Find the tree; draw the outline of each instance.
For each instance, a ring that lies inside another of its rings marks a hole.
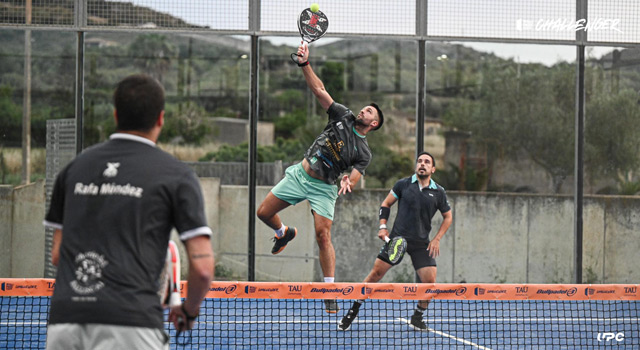
[[[533,161],[542,167],[551,175],[554,191],[559,192],[566,177],[573,173],[574,140],[573,135],[575,91],[573,85],[573,67],[567,64],[559,64],[549,68],[538,64],[522,65],[514,63],[499,67],[488,67],[483,72],[483,82],[477,86],[471,94],[476,99],[457,98],[443,116],[446,125],[470,132],[472,140],[485,146],[487,150],[487,165],[491,168],[500,153],[515,158],[524,152]]]
[[[639,97],[638,93],[630,89],[626,89],[616,94],[602,92],[591,97],[587,105],[585,123],[586,155],[587,171],[592,179],[613,179],[618,183],[619,191],[628,194],[633,194],[638,191],[638,179],[633,180],[640,168],[640,142],[640,129],[637,124],[640,119]]]
[[[137,36],[135,40],[129,45],[129,55],[134,58],[133,63],[145,72],[159,81],[163,83],[163,77],[169,68],[171,63],[172,58],[176,57],[177,53],[177,49],[167,40],[166,36],[157,34],[142,34]]]

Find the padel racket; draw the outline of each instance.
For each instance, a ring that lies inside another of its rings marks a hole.
[[[179,287],[180,281],[180,259],[177,245],[173,241],[169,241],[164,269],[161,278],[159,294],[163,308],[178,306],[181,304],[181,300]]]
[[[300,34],[303,41],[310,43],[319,39],[326,33],[329,23],[325,14],[319,10],[313,13],[309,7],[301,12],[297,22]],[[291,58],[295,64],[304,63],[299,61],[299,57],[296,53],[292,53]]]
[[[167,252],[165,267],[163,273],[163,280],[164,286],[163,291],[160,295],[163,308],[176,306],[180,306],[182,303],[180,292],[181,271],[179,251],[177,246],[174,241],[169,241]],[[180,336],[182,332],[179,328],[176,334],[177,343],[180,345],[184,345],[190,343],[190,336],[186,341],[180,342]],[[184,321],[180,321],[181,325]]]
[[[407,247],[407,240],[400,236],[397,236],[391,239],[386,235],[385,240],[387,245],[386,250],[387,248],[387,254],[392,265],[396,265],[400,263],[406,251]]]

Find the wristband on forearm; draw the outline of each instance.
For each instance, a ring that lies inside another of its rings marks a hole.
[[[189,315],[185,308],[184,303],[181,305],[181,309],[185,316],[187,320],[187,321],[191,321],[195,320],[198,316],[197,314],[194,316]]]
[[[390,215],[390,208],[381,206],[379,210],[379,219],[381,219],[388,220],[388,219]]]

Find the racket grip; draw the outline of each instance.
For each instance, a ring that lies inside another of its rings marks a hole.
[[[384,239],[386,243],[389,243],[390,242],[390,238],[387,236],[385,236],[385,239]]]
[[[172,292],[170,296],[169,303],[169,305],[170,307],[177,306],[181,305],[182,301],[181,300],[180,294],[177,292]]]

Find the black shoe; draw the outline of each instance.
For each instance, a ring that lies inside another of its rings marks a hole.
[[[416,313],[414,313],[411,318],[410,324],[414,329],[419,330],[425,330],[428,328],[427,327],[423,320],[422,314]]]
[[[285,248],[289,241],[293,240],[296,237],[297,233],[297,229],[294,227],[287,227],[287,228],[283,237],[281,238],[274,237],[273,240],[275,243],[271,251],[274,255],[279,253]]]
[[[342,318],[342,319],[339,324],[339,329],[345,331],[349,329],[352,323],[355,319],[356,318],[359,311],[360,304],[356,303],[348,310],[347,314]]]
[[[332,314],[337,313],[340,309],[336,300],[332,299],[326,299],[325,301],[324,299],[325,307],[325,311],[328,313]]]

